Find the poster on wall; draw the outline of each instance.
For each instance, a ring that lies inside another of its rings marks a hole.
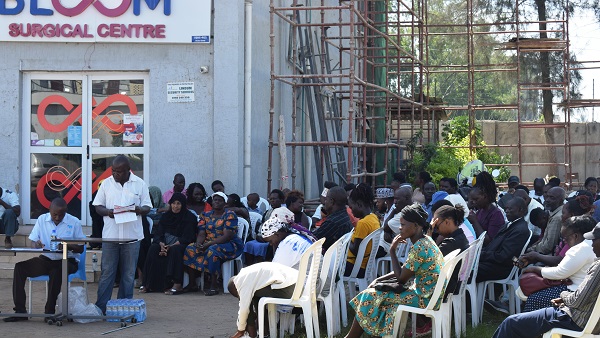
[[[158,43],[211,43],[212,0],[53,0],[0,0],[0,41],[47,42],[63,42]]]
[[[68,138],[67,142],[69,147],[81,147],[82,145],[82,127],[80,126],[69,126],[68,129]]]
[[[123,136],[123,141],[133,144],[139,144],[143,143],[143,115],[137,115],[125,114],[123,122],[124,129]]]
[[[195,102],[195,91],[194,82],[173,82],[171,83],[167,83],[167,103]]]

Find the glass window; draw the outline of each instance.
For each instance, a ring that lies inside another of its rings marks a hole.
[[[143,80],[92,80],[92,146],[99,147],[143,147],[144,141],[144,125],[143,121],[144,101],[144,87]]]
[[[82,164],[82,156],[78,154],[65,154],[31,153],[31,185],[30,189],[31,195],[31,202],[30,217],[34,219],[43,214],[48,212],[51,201],[55,198],[60,197],[64,198],[68,204],[68,213],[76,217],[81,218]]]
[[[61,146],[78,147],[82,146],[82,108],[81,104],[82,100],[82,96],[81,92],[82,84],[82,80],[31,80],[31,128],[30,133],[31,146]]]

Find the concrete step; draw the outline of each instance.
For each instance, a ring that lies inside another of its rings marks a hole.
[[[28,237],[30,232],[30,229],[27,234],[20,234],[21,229],[19,229],[20,231],[15,236],[11,237],[11,240],[13,244],[13,246],[18,247],[29,247],[31,246],[31,242]],[[0,236],[0,244],[3,248],[4,246],[4,241],[6,236],[2,233]]]

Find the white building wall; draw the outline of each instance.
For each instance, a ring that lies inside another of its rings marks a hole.
[[[228,193],[242,193],[243,182],[244,30],[244,1],[215,1],[214,6],[213,31],[214,37],[211,44],[142,44],[1,42],[0,57],[0,119],[0,186],[23,193],[18,185],[24,172],[29,173],[29,168],[22,168],[21,142],[23,130],[22,123],[23,75],[27,72],[146,72],[149,76],[149,134],[144,136],[149,146],[150,167],[147,173],[150,185],[157,185],[164,191],[172,186],[173,175],[179,171],[185,175],[186,183],[201,182],[210,193],[210,183],[216,179],[223,180]],[[252,152],[252,176],[251,189],[266,197],[267,193],[266,185],[268,150],[270,78],[269,34],[269,11],[267,2],[255,1],[254,6]],[[167,82],[195,82],[195,103],[168,103],[166,91]],[[203,65],[209,67],[208,74],[201,74],[200,69]]]

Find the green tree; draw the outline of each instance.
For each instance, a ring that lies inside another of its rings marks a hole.
[[[457,0],[430,0],[428,4],[428,23],[433,26],[428,29],[428,63],[430,72],[428,89],[429,95],[440,98],[446,103],[452,106],[513,104],[517,103],[516,81],[514,72],[488,72],[490,65],[507,65],[516,63],[515,54],[495,48],[501,42],[492,31],[493,25],[477,25],[483,23],[490,18],[476,15],[470,18],[466,2]],[[516,115],[514,110],[489,109],[475,111],[475,119],[515,120]],[[474,33],[468,32],[466,24],[470,19],[476,24]],[[464,115],[469,113],[465,111],[456,111],[455,115]],[[471,71],[473,78],[468,77]]]
[[[526,32],[513,39],[525,39],[530,38],[566,40],[564,23],[560,22],[566,17],[572,17],[576,8],[585,9],[593,9],[600,14],[597,8],[599,0],[575,0],[571,1],[555,0],[511,1],[503,0],[480,0],[477,7],[481,9],[480,16],[495,18],[496,26],[500,31],[507,30],[513,31],[518,28]],[[523,53],[520,61],[523,75],[530,77],[519,79],[524,82],[544,84],[541,87],[548,87],[537,92],[541,97],[541,112],[545,123],[552,123],[554,117],[553,104],[555,97],[562,100],[566,99],[564,92],[553,88],[559,87],[561,83],[568,81],[568,93],[571,98],[576,98],[580,96],[578,88],[581,81],[581,74],[576,70],[567,71],[565,62],[566,50],[529,53]],[[569,55],[568,63],[576,63],[575,55]],[[537,30],[537,34],[527,32]],[[518,21],[520,26],[516,27]]]

